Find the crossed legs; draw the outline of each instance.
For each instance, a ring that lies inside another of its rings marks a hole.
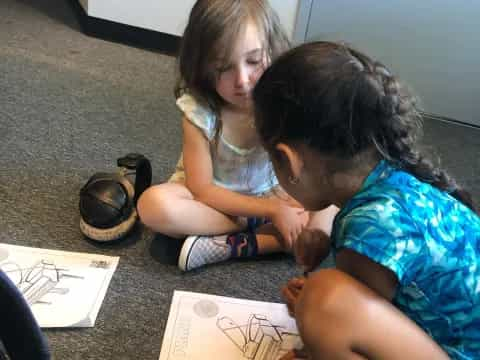
[[[181,183],[165,183],[158,185],[152,186],[143,193],[138,202],[137,208],[141,221],[152,230],[172,237],[181,239],[189,235],[216,235],[233,233],[245,230],[247,225],[245,220],[229,216],[196,200],[186,186]],[[273,252],[284,251],[279,232],[270,224],[266,224],[257,230],[258,251],[260,254]],[[313,216],[309,226],[320,227],[329,233],[335,212],[326,209],[325,214],[321,211]]]

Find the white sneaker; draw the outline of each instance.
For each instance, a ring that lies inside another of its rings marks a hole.
[[[182,271],[189,271],[208,264],[225,261],[231,257],[231,246],[226,241],[227,237],[225,234],[220,236],[190,236],[186,238],[179,255],[178,266]]]

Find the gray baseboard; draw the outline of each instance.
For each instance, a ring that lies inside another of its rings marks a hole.
[[[476,129],[480,129],[480,126],[451,118],[431,113],[425,112],[421,112],[422,117],[428,119],[440,121],[452,124],[459,125]]]

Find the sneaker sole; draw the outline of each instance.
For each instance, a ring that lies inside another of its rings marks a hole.
[[[179,256],[178,265],[179,269],[183,271],[188,271],[187,266],[188,262],[193,246],[194,242],[201,236],[188,236],[183,245]]]

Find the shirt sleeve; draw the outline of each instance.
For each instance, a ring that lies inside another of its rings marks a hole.
[[[184,94],[179,98],[177,99],[176,104],[178,107],[184,114],[186,118],[201,130],[209,141],[212,141],[215,135],[216,117],[213,111],[202,105],[192,96],[189,94]]]
[[[335,252],[339,251],[343,248],[348,248],[373,260],[394,272],[401,284],[408,284],[418,269],[424,248],[424,241],[413,220],[405,209],[392,199],[385,198],[357,207],[341,219],[337,225],[335,237]]]

